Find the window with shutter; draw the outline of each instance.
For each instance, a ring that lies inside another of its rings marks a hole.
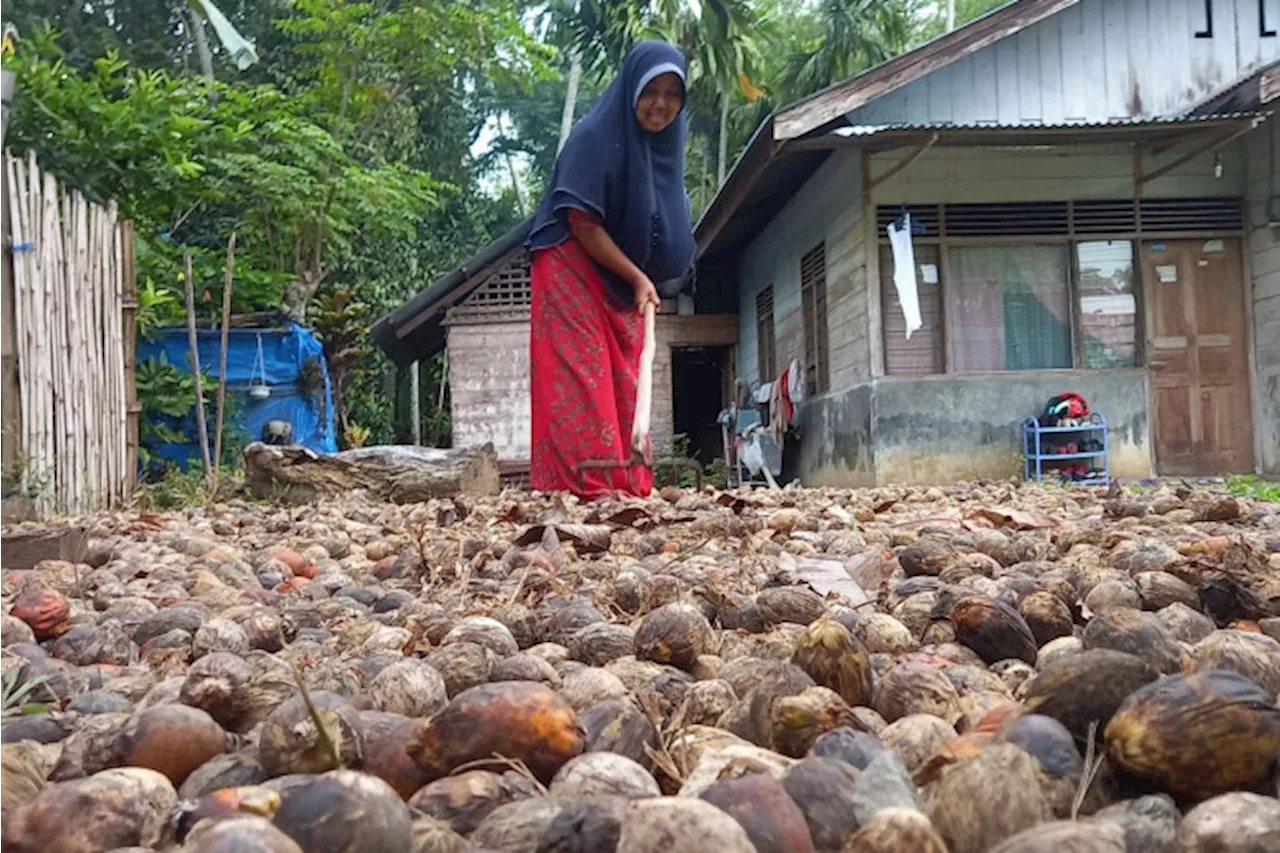
[[[827,286],[824,242],[803,256],[801,263],[801,283],[803,314],[806,390],[808,394],[823,393],[829,390],[829,351],[827,317]]]
[[[757,357],[758,377],[761,382],[767,382],[775,378],[777,369],[773,305],[773,286],[767,286],[756,296],[757,330]]]

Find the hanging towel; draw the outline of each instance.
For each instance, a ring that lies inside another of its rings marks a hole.
[[[901,227],[895,222],[889,224],[886,229],[890,240],[894,265],[894,283],[905,320],[906,338],[909,340],[913,332],[921,328],[922,324],[917,285],[916,268],[911,232],[911,218],[909,213],[904,213]]]
[[[771,394],[769,402],[769,419],[768,430],[771,438],[780,445],[782,441],[782,437],[785,433],[786,426],[784,419],[782,399],[782,381],[771,382]]]
[[[805,399],[806,392],[802,366],[797,359],[793,359],[790,364],[789,370],[788,391],[790,398],[794,404],[799,404]]]

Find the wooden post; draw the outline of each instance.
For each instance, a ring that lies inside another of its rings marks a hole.
[[[119,223],[119,236],[121,244],[122,324],[123,364],[126,421],[125,430],[125,496],[130,495],[136,485],[140,446],[140,426],[139,421],[141,410],[136,387],[136,321],[137,301],[136,270],[134,248],[134,230],[132,220],[124,220]]]
[[[10,490],[9,478],[13,478],[16,486],[22,459],[22,390],[18,383],[18,318],[14,300],[13,253],[13,232],[10,224],[9,195],[9,155],[0,150],[0,494]]]
[[[219,384],[217,400],[214,451],[213,458],[217,471],[221,464],[222,443],[227,380],[226,376],[229,339],[229,321],[230,317],[236,235],[233,231],[228,242],[225,269],[219,369]]]
[[[214,474],[211,463],[202,387],[202,381],[197,339],[192,262],[191,254],[184,251],[184,278],[190,358],[195,390],[198,439],[201,451],[205,483],[207,487],[212,487]]]
[[[409,365],[410,402],[411,434],[412,445],[421,445],[420,378],[420,362],[416,360]]]

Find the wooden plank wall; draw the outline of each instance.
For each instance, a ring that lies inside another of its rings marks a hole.
[[[1258,466],[1267,474],[1280,475],[1280,228],[1269,223],[1268,203],[1272,193],[1280,194],[1280,175],[1275,173],[1280,166],[1280,130],[1269,122],[1245,139],[1250,174],[1247,216],[1250,229],[1248,240],[1248,268],[1252,277],[1253,359],[1255,372],[1253,385],[1256,443],[1259,453]]]
[[[6,441],[6,458],[15,455],[20,493],[33,500],[37,515],[78,514],[123,505],[128,499],[136,463],[136,448],[129,445],[130,402],[136,401],[127,354],[132,342],[132,315],[125,310],[127,278],[131,279],[132,249],[124,246],[133,234],[117,220],[114,202],[104,207],[88,202],[79,192],[61,185],[54,175],[41,171],[33,153],[24,158],[3,157],[7,210],[4,238],[11,285],[12,326],[6,322],[5,336],[16,364],[17,393],[5,382],[6,426],[17,408],[17,441],[11,432]]]

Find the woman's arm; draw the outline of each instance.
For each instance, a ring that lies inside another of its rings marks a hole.
[[[593,259],[632,285],[635,292],[635,306],[641,313],[648,302],[657,307],[660,299],[653,284],[645,273],[637,267],[616,243],[595,217],[576,208],[569,208],[568,215],[570,233],[586,250]]]

